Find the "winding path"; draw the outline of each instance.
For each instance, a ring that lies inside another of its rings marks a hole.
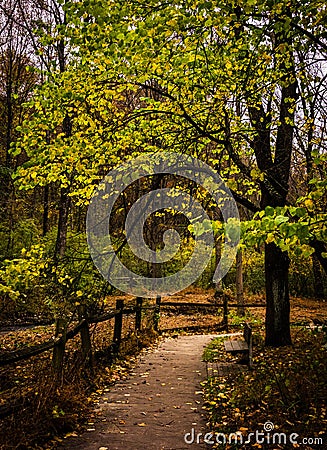
[[[202,360],[203,349],[215,335],[191,335],[165,340],[154,350],[140,357],[137,364],[128,379],[116,383],[102,399],[97,410],[97,420],[90,430],[77,437],[68,437],[59,448],[69,450],[167,450],[206,449],[202,439],[192,444],[185,442],[184,436],[194,429],[195,433],[205,433],[205,419],[202,413],[202,395],[200,383],[206,378],[206,365]],[[188,434],[186,441],[192,442],[192,435]]]

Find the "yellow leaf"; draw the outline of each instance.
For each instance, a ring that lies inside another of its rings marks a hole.
[[[304,202],[306,207],[309,211],[313,211],[314,208],[314,204],[312,200],[310,199],[306,199]]]

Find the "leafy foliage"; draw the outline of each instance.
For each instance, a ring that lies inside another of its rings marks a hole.
[[[326,340],[324,332],[313,333],[307,330],[298,330],[294,336],[294,348],[274,349],[263,349],[260,336],[256,335],[255,350],[255,361],[253,372],[243,371],[236,375],[228,377],[213,376],[204,383],[206,406],[213,432],[228,434],[239,431],[245,438],[251,432],[262,429],[263,422],[271,421],[275,426],[275,431],[289,434],[296,433],[300,436],[299,440],[304,437],[318,437],[325,439],[326,420],[326,366],[324,362],[326,355]],[[210,354],[221,361],[226,358],[221,341],[212,344]],[[252,448],[253,442],[248,446],[244,444],[244,448]],[[208,360],[208,350],[206,352]]]
[[[24,247],[21,252],[21,257],[4,261],[0,270],[0,294],[2,298],[1,308],[10,311],[14,310],[18,313],[24,311],[32,312],[35,307],[41,309],[37,302],[42,302],[46,284],[45,275],[48,262],[45,253],[45,247],[41,244],[35,244],[27,251]]]

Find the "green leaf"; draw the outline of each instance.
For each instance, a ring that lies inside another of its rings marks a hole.
[[[280,215],[276,217],[275,220],[274,219],[276,225],[280,225],[281,224],[289,221],[289,218],[285,216]]]
[[[275,212],[274,208],[270,206],[268,206],[265,208],[265,212],[266,216],[274,216]]]

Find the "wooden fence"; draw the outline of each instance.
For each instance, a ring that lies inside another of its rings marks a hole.
[[[223,309],[223,319],[222,323],[226,326],[228,325],[228,312],[229,308],[237,308],[240,306],[235,303],[228,304],[227,299],[220,303],[194,303],[161,301],[161,297],[157,297],[155,305],[151,306],[143,306],[143,298],[136,298],[136,305],[125,309],[123,300],[116,300],[116,309],[108,312],[104,315],[96,317],[86,317],[85,310],[82,306],[79,311],[79,322],[74,329],[67,331],[65,321],[61,319],[56,320],[56,327],[55,338],[40,344],[28,347],[28,348],[10,352],[0,355],[0,367],[12,364],[38,355],[53,349],[53,356],[52,358],[54,370],[60,372],[62,365],[67,341],[80,334],[82,345],[82,351],[83,359],[91,361],[92,350],[90,336],[89,325],[110,320],[114,318],[114,329],[113,340],[109,350],[114,355],[118,355],[120,346],[122,339],[122,332],[123,316],[129,316],[135,313],[135,330],[140,332],[142,321],[142,312],[148,310],[153,310],[153,327],[155,331],[159,331],[159,322],[161,310],[183,309],[212,310]],[[265,307],[265,304],[244,304],[244,308],[251,307]]]
[[[237,308],[240,306],[234,303],[228,304],[226,297],[222,303],[194,303],[161,301],[161,297],[157,297],[155,303],[150,305],[141,298],[136,298],[134,306],[124,307],[124,300],[117,300],[115,309],[109,311],[104,315],[96,317],[88,317],[85,310],[82,306],[79,309],[78,318],[79,322],[73,329],[67,330],[66,322],[62,319],[57,319],[55,334],[54,338],[40,344],[35,345],[15,351],[11,351],[0,354],[0,367],[8,366],[52,350],[52,364],[54,375],[54,379],[61,379],[63,372],[65,351],[67,342],[76,337],[79,333],[81,340],[81,351],[83,364],[88,368],[92,368],[93,363],[91,339],[90,338],[90,325],[103,322],[114,319],[113,336],[111,344],[106,351],[112,360],[118,357],[123,337],[122,335],[123,327],[123,318],[134,315],[135,331],[139,333],[142,329],[142,314],[149,310],[152,324],[154,330],[158,332],[159,330],[160,315],[161,311],[176,311],[183,312],[183,310],[212,311],[216,312],[221,308],[223,312],[222,317],[222,321],[220,325],[222,329],[227,329],[228,325],[228,308]],[[5,404],[0,407],[0,418],[6,417],[22,407],[19,398],[17,403]],[[245,304],[244,307],[265,307],[265,304]]]
[[[96,317],[87,317],[85,313],[85,309],[81,307],[79,311],[79,323],[71,330],[67,331],[65,320],[61,319],[56,320],[55,338],[39,344],[15,351],[7,352],[0,355],[0,367],[12,364],[32,357],[53,349],[53,356],[52,358],[54,370],[57,371],[61,369],[67,341],[72,339],[79,334],[81,338],[83,359],[87,359],[92,353],[89,326],[93,324],[115,319],[113,340],[109,351],[114,354],[118,354],[122,338],[122,332],[123,316],[129,316],[135,313],[135,327],[136,331],[141,330],[142,303],[142,299],[137,299],[135,307],[124,308],[124,300],[117,300],[116,305],[116,309],[110,311],[104,315]],[[151,309],[151,307],[146,307],[146,309]],[[152,307],[153,311],[156,308]]]

